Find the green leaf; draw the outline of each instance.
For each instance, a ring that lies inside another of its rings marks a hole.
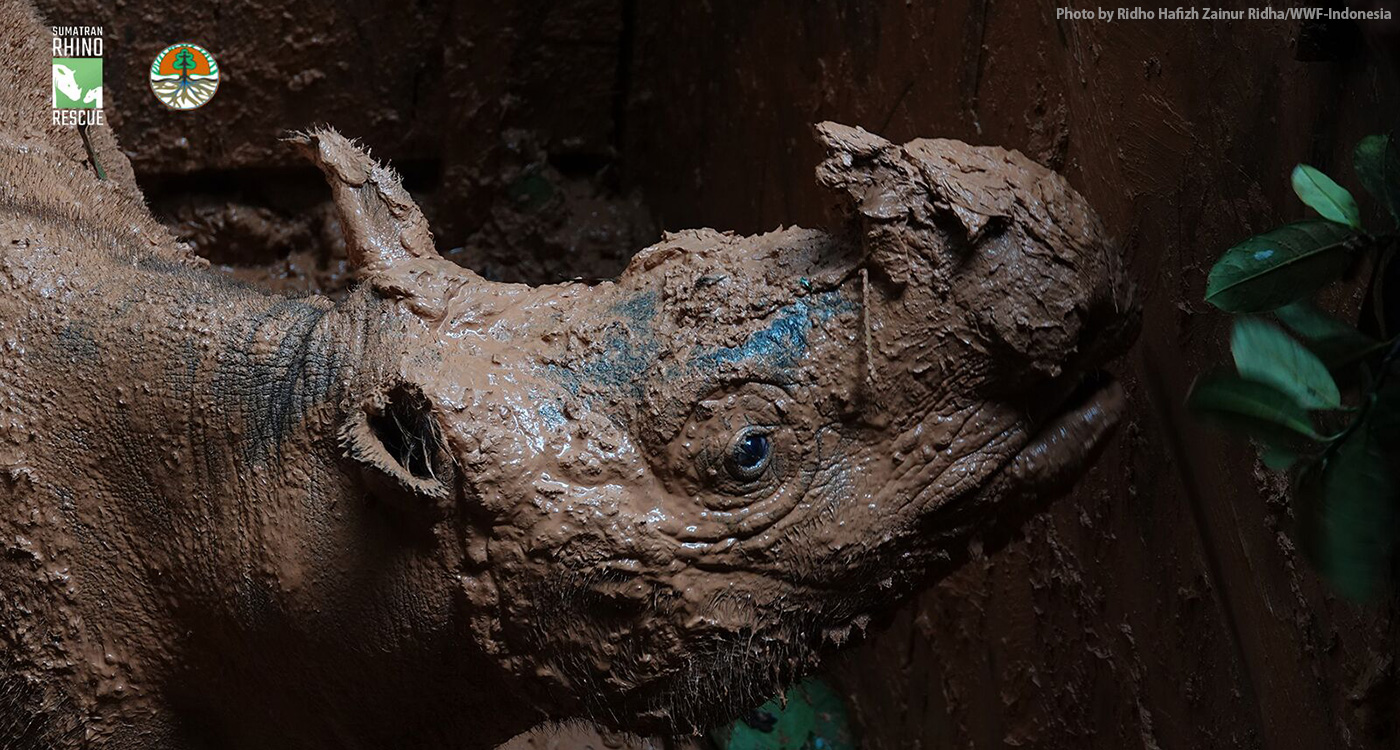
[[[1384,347],[1382,343],[1323,311],[1310,301],[1299,301],[1280,308],[1273,312],[1281,322],[1290,329],[1332,370],[1351,364]]]
[[[773,699],[756,709],[750,716],[708,733],[711,743],[722,750],[809,750],[816,747],[831,750],[854,750],[856,746],[843,698],[821,680],[814,678],[805,681],[788,690],[784,699]]]
[[[1350,434],[1326,465],[1320,477],[1314,473],[1299,484],[1301,539],[1303,551],[1315,568],[1343,595],[1354,600],[1362,600],[1375,596],[1388,576],[1396,533],[1395,484],[1384,452],[1366,424]]]
[[[1351,228],[1329,221],[1314,220],[1289,224],[1249,239],[1227,250],[1211,270],[1207,282],[1206,300],[1220,309],[1230,312],[1258,312],[1272,310],[1304,297],[1337,278],[1345,271],[1351,256],[1347,242],[1358,235]]]
[[[1187,406],[1195,413],[1228,428],[1258,439],[1271,446],[1299,446],[1322,439],[1314,430],[1306,412],[1291,396],[1267,384],[1244,379],[1232,373],[1214,372],[1199,377],[1187,398]]]
[[[1341,405],[1338,388],[1323,362],[1305,347],[1280,329],[1257,318],[1240,318],[1235,321],[1231,339],[1231,351],[1239,374],[1245,379],[1270,385],[1292,397],[1296,403],[1307,409],[1338,409]]]
[[[195,62],[189,48],[182,48],[177,54],[176,58],[172,64],[176,69],[184,71],[196,68]]]
[[[1353,196],[1328,176],[1315,168],[1305,164],[1298,164],[1291,174],[1292,187],[1302,201],[1326,219],[1359,229],[1361,226],[1359,209]]]
[[[1396,220],[1400,222],[1400,148],[1396,145],[1394,137],[1385,135],[1373,135],[1360,140],[1354,151],[1354,168],[1359,180],[1368,192],[1387,209]]]

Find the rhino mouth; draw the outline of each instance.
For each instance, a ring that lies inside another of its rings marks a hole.
[[[1006,472],[1013,481],[1025,489],[1052,491],[1066,490],[1099,455],[1121,419],[1125,409],[1125,399],[1121,384],[1102,371],[1092,371],[1073,381],[1055,384],[1038,400],[1041,406],[1030,410],[1031,422],[1037,426],[1027,442],[1007,463]]]

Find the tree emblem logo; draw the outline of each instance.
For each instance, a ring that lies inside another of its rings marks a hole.
[[[189,110],[201,107],[213,97],[218,88],[220,72],[213,55],[198,45],[182,42],[167,47],[157,55],[151,66],[149,77],[151,88],[157,98],[169,108],[177,110]]]

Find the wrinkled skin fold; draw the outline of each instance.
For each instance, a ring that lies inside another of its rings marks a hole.
[[[75,131],[48,127],[44,37],[29,7],[2,0],[0,52],[26,62],[0,74],[0,412],[0,595],[0,731],[2,748],[490,747],[541,721],[581,716],[640,733],[684,733],[725,721],[764,700],[914,591],[965,561],[971,545],[994,545],[1085,471],[1123,411],[1119,386],[1093,372],[1132,342],[1139,318],[1119,255],[1081,195],[1019,153],[939,139],[896,145],[862,130],[824,122],[815,129],[829,154],[816,170],[843,217],[826,230],[789,228],[750,238],[704,229],[669,234],[639,253],[616,281],[536,287],[490,282],[437,256],[426,221],[393,172],[329,129],[290,138],[326,175],[361,287],[344,302],[280,296],[221,280],[152,219],[110,134],[94,141],[111,180],[97,180]]]

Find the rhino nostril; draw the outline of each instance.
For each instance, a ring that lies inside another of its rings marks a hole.
[[[1083,309],[1082,324],[1077,347],[1079,354],[1076,360],[1084,366],[1094,366],[1122,352],[1135,336],[1139,312],[1136,300],[1137,294],[1136,285],[1122,276],[1116,276]]]

